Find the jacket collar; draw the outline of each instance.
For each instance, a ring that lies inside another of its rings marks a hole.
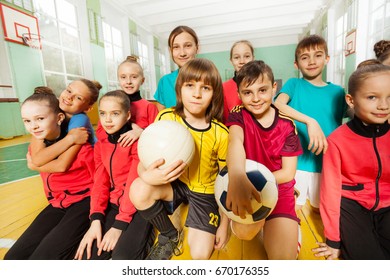
[[[128,131],[132,130],[132,128],[131,123],[126,123],[121,129],[116,132],[112,134],[108,134],[107,132],[108,137],[108,141],[113,144],[116,144],[121,135],[122,134]]]
[[[370,125],[365,124],[355,115],[353,119],[347,123],[347,126],[353,131],[359,135],[365,137],[370,137],[368,138],[375,137],[373,136],[378,137],[382,136],[388,132],[390,128],[388,121],[382,124],[368,124]]]
[[[59,141],[64,138],[67,134],[67,127],[66,127],[63,125],[61,125],[61,129],[60,136],[54,140],[50,140],[44,139],[43,141],[46,146],[46,147],[50,146],[55,143]]]
[[[140,92],[141,91],[138,91],[132,94],[128,94],[128,96],[130,100],[130,102],[134,102],[142,99]]]

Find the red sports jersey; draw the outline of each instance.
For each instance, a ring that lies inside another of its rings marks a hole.
[[[285,116],[280,114],[278,110],[272,105],[271,105],[275,110],[275,118],[273,123],[270,127],[265,128],[242,106],[236,106],[229,115],[226,125],[228,126],[235,125],[242,127],[244,134],[244,148],[246,152],[246,158],[256,161],[263,164],[272,172],[282,169],[282,157],[297,156],[302,154],[302,150],[295,126],[292,120]],[[284,184],[295,184],[295,180],[293,180]]]

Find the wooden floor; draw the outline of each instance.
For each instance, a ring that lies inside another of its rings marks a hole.
[[[32,174],[30,177],[26,178],[17,179],[11,182],[0,183],[0,259],[3,259],[5,254],[15,241],[29,225],[41,210],[47,205],[47,201],[44,195],[40,176]],[[301,249],[297,259],[302,260],[318,260],[319,258],[314,257],[310,249],[316,247],[315,241],[323,241],[323,226],[319,214],[312,211],[308,205],[305,205],[303,209],[298,212],[298,215],[301,220],[301,232],[302,236]],[[240,241],[233,234],[224,250],[216,251],[212,254],[211,259],[218,260],[241,260],[266,259],[266,255],[259,236],[250,241]],[[4,176],[1,172],[10,172],[5,166],[11,162],[19,161],[22,166],[19,168],[25,168],[25,163],[21,158],[8,160],[4,160],[4,154],[17,144],[18,149],[23,148],[22,144],[28,142],[29,138],[28,136],[14,138],[10,140],[0,140],[0,172],[0,176]],[[176,224],[183,224],[185,214],[187,209],[182,207],[172,217]],[[184,240],[184,251],[182,255],[172,259],[190,259],[189,250],[186,244],[186,234]],[[13,170],[20,175],[21,171]],[[186,233],[186,227],[183,231]]]

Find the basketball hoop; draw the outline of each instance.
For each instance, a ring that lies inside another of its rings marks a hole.
[[[23,33],[22,36],[23,41],[25,45],[29,46],[30,48],[37,49],[41,49],[42,47],[41,42],[42,36],[38,35],[39,34],[29,33]]]

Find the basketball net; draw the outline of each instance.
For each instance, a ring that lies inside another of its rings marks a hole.
[[[21,35],[24,43],[31,48],[40,50],[42,46],[41,43],[41,39],[42,37],[40,35],[31,33],[25,33]]]

